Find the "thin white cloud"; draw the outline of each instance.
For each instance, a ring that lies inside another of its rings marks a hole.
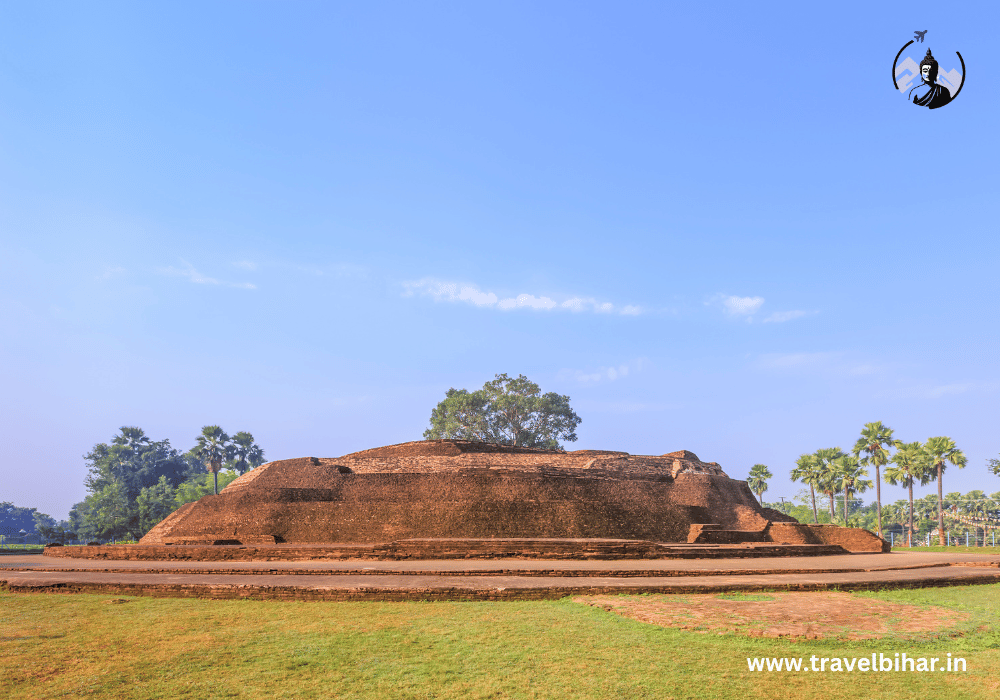
[[[765,303],[765,298],[758,296],[748,296],[744,297],[719,293],[707,300],[704,305],[720,307],[727,315],[746,319],[750,323]],[[773,312],[763,319],[763,323],[782,323],[816,313],[815,311],[795,310]]]
[[[720,293],[715,295],[706,301],[704,305],[711,306],[718,306],[727,314],[731,316],[746,318],[748,322],[752,321],[752,317],[761,307],[764,303],[764,298],[759,296],[749,297],[742,297]]]
[[[492,306],[498,303],[498,296],[491,292],[483,292],[473,285],[467,285],[461,286],[456,283],[446,282],[429,278],[425,278],[415,282],[403,282],[405,290],[403,296],[412,296],[418,293],[431,297],[436,301],[446,301],[450,302],[461,301],[470,303],[476,306]]]
[[[235,288],[250,289],[256,289],[256,286],[250,283],[237,283],[223,282],[217,279],[204,275],[195,269],[187,260],[180,259],[185,268],[180,269],[172,266],[164,268],[159,268],[158,272],[165,275],[185,277],[194,284],[221,285]]]
[[[595,368],[586,370],[572,369],[561,369],[557,374],[557,380],[570,380],[584,385],[611,382],[628,377],[632,373],[640,372],[647,366],[649,361],[645,358],[636,359],[616,366]]]
[[[500,300],[498,304],[498,308],[507,310],[517,308],[528,308],[545,310],[549,310],[556,307],[557,303],[550,298],[546,297],[538,297],[528,294],[522,294],[515,298],[509,298]],[[494,296],[491,292],[488,296]]]
[[[752,315],[757,312],[764,302],[763,297],[747,297],[727,296],[722,301],[723,305],[727,312],[736,315]]]
[[[515,297],[502,298],[493,292],[481,290],[477,285],[445,281],[432,278],[424,278],[419,280],[403,282],[404,291],[402,296],[413,296],[418,294],[431,297],[436,301],[468,303],[481,308],[493,308],[506,311],[521,309],[529,309],[545,311],[562,310],[577,313],[587,311],[595,313],[614,313],[616,309],[613,303],[599,301],[591,297],[572,297],[560,302],[546,296],[538,296],[531,294],[521,294]],[[640,307],[633,305],[627,305],[618,312],[625,315],[638,315],[643,312]]]
[[[246,270],[251,271],[255,271],[258,266],[255,262],[247,260],[243,260],[231,263],[236,267]]]
[[[763,323],[781,323],[817,313],[801,310],[790,310],[792,311],[775,312],[763,319]]]

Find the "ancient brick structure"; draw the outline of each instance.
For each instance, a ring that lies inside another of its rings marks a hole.
[[[304,458],[270,462],[236,479],[220,493],[183,506],[151,530],[139,544],[152,545],[383,543],[411,540],[521,538],[610,539],[717,544],[782,541],[791,544],[841,544],[851,551],[882,551],[884,542],[864,530],[834,543],[823,529],[808,528],[778,513],[761,509],[745,482],[730,479],[717,464],[701,462],[692,452],[680,451],[658,456],[642,456],[619,452],[586,450],[569,452],[507,447],[459,440],[416,441],[354,453],[336,459]],[[781,524],[781,540],[772,539],[770,527]]]

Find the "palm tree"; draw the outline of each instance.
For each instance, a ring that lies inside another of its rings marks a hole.
[[[872,482],[865,478],[868,473],[856,457],[844,455],[836,459],[833,464],[839,489],[843,492],[844,504],[844,526],[848,526],[848,499],[852,493],[862,493],[872,486]]]
[[[818,523],[818,515],[816,503],[816,488],[822,484],[822,478],[821,465],[815,454],[803,454],[796,460],[796,468],[792,470],[791,475],[792,480],[801,482],[810,486],[813,514],[814,512],[814,523]]]
[[[976,533],[976,540],[978,544],[979,531],[982,530],[985,543],[986,529],[985,520],[989,511],[986,506],[986,495],[984,491],[980,490],[974,490],[964,495],[962,503],[962,511],[966,518],[968,524],[972,526]]]
[[[212,473],[214,478],[214,493],[218,496],[218,473],[229,454],[230,448],[228,435],[217,425],[203,426],[202,433],[197,437],[197,446],[190,451],[205,464],[208,471]]]
[[[751,469],[747,481],[749,487],[757,496],[759,502],[763,494],[767,489],[767,485],[766,480],[772,478],[773,476],[766,466],[762,464],[755,464]]]
[[[112,444],[126,446],[134,450],[140,446],[148,445],[150,440],[141,428],[132,426],[124,426],[120,428],[121,434],[112,438]]]
[[[890,527],[895,524],[899,525],[903,530],[907,521],[908,511],[907,503],[904,499],[881,507],[882,515],[884,521],[889,523]]]
[[[943,488],[943,474],[947,462],[963,469],[967,462],[965,455],[957,447],[952,439],[944,436],[929,438],[925,447],[930,457],[932,467],[936,472],[938,488],[938,523],[939,545],[945,545],[943,522],[942,494]]]
[[[838,490],[836,469],[833,462],[846,454],[837,447],[832,448],[824,448],[816,451],[815,456],[819,465],[819,469],[821,476],[821,483],[820,490],[824,492],[830,499],[830,512],[831,524],[835,518],[834,498]]]
[[[913,527],[913,485],[915,480],[922,486],[926,485],[931,480],[930,457],[922,445],[917,441],[909,443],[897,443],[898,450],[891,460],[893,466],[887,468],[885,474],[885,480],[892,485],[902,485],[907,487],[909,499],[908,538],[908,546],[912,547]]]
[[[926,523],[928,526],[928,532],[932,529],[930,525],[933,521],[937,512],[937,501],[934,495],[929,495],[920,499],[916,499],[914,503],[914,514],[919,517],[921,521],[921,526]]]
[[[860,457],[859,462],[862,466],[874,466],[876,474],[875,484],[876,488],[876,499],[878,506],[878,536],[882,537],[880,485],[881,477],[879,469],[890,461],[889,457],[888,448],[896,445],[896,441],[892,438],[893,430],[885,426],[880,421],[865,424],[860,437],[856,442],[852,450],[853,456]],[[865,456],[861,457],[862,452]]]
[[[1000,459],[992,458],[987,460],[987,466],[990,471],[997,476],[1000,476]]]
[[[241,475],[254,468],[264,464],[264,451],[254,443],[254,438],[249,432],[241,431],[234,435],[227,455],[232,462],[232,468]]]

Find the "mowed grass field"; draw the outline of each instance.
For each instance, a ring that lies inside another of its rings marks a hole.
[[[1000,554],[1000,546],[995,547],[989,546],[982,547],[972,546],[968,547],[964,546],[922,546],[910,548],[898,545],[891,550],[894,552],[913,552],[917,553],[938,552],[969,554],[973,554],[996,555]]]
[[[832,639],[804,641],[752,638],[662,628],[571,601],[487,603],[354,603],[227,601],[81,595],[0,593],[0,697],[9,698],[671,698],[867,698],[975,699],[1000,698],[1000,584],[854,594],[899,602],[955,608],[971,615],[967,622],[935,637],[854,642]],[[874,653],[966,658],[967,673],[749,672],[747,657],[863,657]]]

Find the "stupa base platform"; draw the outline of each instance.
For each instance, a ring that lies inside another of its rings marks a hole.
[[[101,560],[170,561],[273,561],[404,560],[499,559],[609,560],[716,559],[840,555],[850,553],[840,545],[820,544],[783,544],[771,542],[751,542],[732,544],[663,543],[639,540],[600,539],[518,538],[479,539],[473,538],[450,538],[446,539],[411,539],[380,543],[263,544],[102,545],[96,546],[46,547],[45,556]]]
[[[905,552],[897,553],[857,553],[837,556],[648,560],[621,560],[611,563],[593,560],[541,560],[287,561],[141,561],[87,560],[37,555],[12,556],[0,561],[0,593],[83,593],[108,595],[234,599],[344,601],[468,600],[528,600],[557,599],[570,595],[662,593],[719,593],[733,591],[760,591],[871,590],[993,583],[1000,583],[1000,555]]]

